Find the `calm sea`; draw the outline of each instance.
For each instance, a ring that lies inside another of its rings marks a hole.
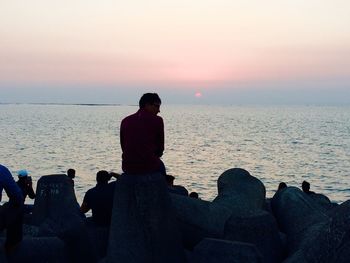
[[[292,186],[300,186],[304,179],[311,183],[311,190],[325,194],[337,203],[350,199],[350,107],[278,106],[172,106],[164,105],[160,111],[165,123],[166,147],[163,158],[168,172],[176,177],[175,183],[183,185],[190,191],[197,191],[202,199],[211,200],[217,195],[216,180],[225,170],[236,167],[244,168],[263,182],[267,190],[267,196],[271,198],[281,180]],[[98,170],[104,169],[110,171],[121,172],[121,151],[119,143],[119,126],[123,117],[136,111],[137,106],[95,106],[73,105],[0,105],[0,150],[0,162],[8,167],[13,173],[20,169],[28,169],[35,183],[43,174],[65,173],[68,168],[76,169],[75,189],[78,201],[81,202],[86,190],[95,185],[95,175]]]

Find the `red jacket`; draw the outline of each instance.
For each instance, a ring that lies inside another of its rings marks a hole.
[[[160,157],[162,156],[164,149],[164,126],[163,119],[160,117],[152,114],[143,109],[139,109],[136,113],[126,117],[122,120],[120,128],[120,140],[122,151],[122,168],[125,173],[132,174],[139,174],[159,171],[160,167]]]

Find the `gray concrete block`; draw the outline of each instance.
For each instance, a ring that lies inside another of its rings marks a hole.
[[[35,238],[24,238],[13,253],[8,257],[8,262],[11,263],[35,262],[36,263],[65,263],[69,262],[68,255],[66,251],[64,242],[58,238],[54,237],[37,237]]]
[[[157,263],[170,262],[185,262],[185,254],[181,243],[181,239],[179,230],[171,201],[164,178],[159,174],[151,174],[129,175],[123,174],[118,179],[115,190],[114,203],[107,257],[108,262],[130,263],[151,262]]]
[[[232,211],[233,215],[248,215],[257,210],[262,210],[265,206],[266,191],[262,182],[254,176],[250,175],[248,171],[240,168],[234,168],[228,170],[221,174],[217,181],[218,189],[218,196],[212,201],[215,203],[226,206],[228,208]]]
[[[240,217],[232,216],[226,223],[224,239],[233,241],[237,241],[254,244],[263,256],[264,262],[269,263],[279,263],[284,258],[286,253],[285,249],[285,245],[282,241],[280,235],[276,220],[271,214],[265,211],[261,210],[260,211],[256,211],[253,215]]]
[[[251,244],[240,242],[235,242],[224,240],[206,238],[199,243],[195,248],[193,253],[194,261],[196,263],[258,263],[262,263],[262,256],[255,246]]]

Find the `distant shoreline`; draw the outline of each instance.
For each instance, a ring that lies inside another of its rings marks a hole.
[[[340,105],[326,104],[171,104],[171,103],[167,106],[215,106],[226,107],[230,106],[239,107],[329,107],[333,108],[335,107],[346,108],[350,107],[350,104],[338,104]],[[138,104],[133,104],[111,103],[58,103],[60,102],[55,103],[47,102],[48,103],[42,102],[0,102],[0,105],[44,105],[51,106],[49,105],[58,106],[134,106],[138,107]]]
[[[1,103],[0,101],[0,105],[58,105],[67,106],[71,105],[80,106],[138,106],[136,105],[129,105],[110,103],[111,104],[107,103]]]

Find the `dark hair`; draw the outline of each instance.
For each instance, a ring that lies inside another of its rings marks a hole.
[[[197,192],[191,192],[189,195],[189,197],[196,198],[197,198],[198,200],[199,196]]]
[[[96,179],[97,183],[106,183],[111,179],[111,175],[106,171],[105,170],[102,170],[98,171],[96,175]]]
[[[140,109],[141,108],[144,108],[146,104],[152,104],[156,103],[161,104],[161,100],[157,93],[145,93],[145,95],[144,93],[140,99],[139,104]]]
[[[310,183],[306,181],[303,181],[302,184],[302,188],[304,192],[309,190],[310,188]]]
[[[68,169],[67,172],[67,176],[72,179],[76,176],[75,175],[76,171],[73,169]]]

